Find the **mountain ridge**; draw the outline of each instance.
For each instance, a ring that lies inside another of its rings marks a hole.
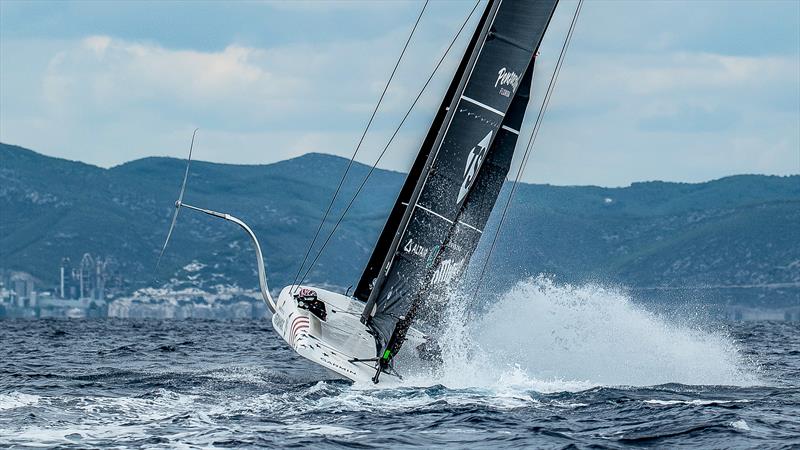
[[[629,187],[563,186],[520,183],[494,254],[487,285],[505,286],[528,274],[553,273],[566,282],[602,281],[631,287],[800,283],[800,233],[792,225],[800,222],[800,176],[736,175],[700,183],[651,181],[632,183]],[[185,160],[167,157],[147,157],[108,168],[43,155],[21,147],[0,143],[0,269],[27,271],[54,286],[62,256],[77,261],[85,253],[116,259],[128,290],[153,284],[154,262],[163,242],[185,168]],[[239,165],[192,161],[185,202],[234,214],[251,224],[262,241],[273,287],[290,283],[349,160],[328,154],[311,153],[269,165]],[[200,276],[220,282],[250,287],[256,283],[252,261],[247,237],[231,226],[183,209],[159,275],[161,279],[181,278],[181,267],[198,260],[208,268]],[[401,173],[377,169],[309,277],[311,281],[346,287],[357,280],[405,176]],[[325,237],[370,167],[355,162],[321,236]],[[487,230],[492,231],[508,192],[507,185]],[[797,289],[778,294],[782,302],[798,302]],[[475,255],[478,261],[485,253],[484,244]]]

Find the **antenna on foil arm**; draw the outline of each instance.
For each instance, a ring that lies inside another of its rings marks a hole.
[[[183,203],[183,199],[188,179],[194,142],[198,129],[195,129],[192,136],[186,168],[178,199],[175,203],[175,210],[169,230],[165,241],[160,253],[156,266],[157,269],[164,254],[174,229],[179,212],[183,207],[200,212],[235,223],[245,231],[249,235],[253,242],[256,251],[259,281],[259,284],[262,296],[269,309],[274,313],[276,309],[276,304],[269,291],[266,274],[266,269],[263,260],[263,256],[260,245],[257,238],[251,228],[241,220],[231,215],[193,206],[188,204]]]
[[[183,181],[179,192],[179,196],[175,204],[175,210],[167,236],[157,260],[156,269],[157,270],[169,242],[176,223],[177,218],[181,208],[187,182],[190,168],[194,142],[198,128],[196,128],[193,132],[191,140],[188,158]]]

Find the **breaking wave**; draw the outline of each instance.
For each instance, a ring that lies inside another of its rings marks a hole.
[[[444,364],[435,374],[417,375],[407,380],[407,384],[422,384],[433,381],[455,388],[480,387],[494,389],[533,390],[539,392],[577,391],[597,386],[651,386],[672,383],[691,385],[752,385],[758,383],[757,370],[745,360],[733,339],[722,331],[711,331],[701,325],[687,323],[654,314],[635,304],[627,294],[595,284],[579,286],[557,284],[551,279],[542,276],[521,282],[504,295],[485,313],[472,317],[466,301],[454,301],[444,333]]]

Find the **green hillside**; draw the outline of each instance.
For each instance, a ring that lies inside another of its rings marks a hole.
[[[638,289],[713,288],[725,293],[725,301],[800,303],[800,176],[786,177],[743,175],[697,184],[657,182],[636,183],[626,188],[570,187],[525,184],[519,188],[491,262],[487,285],[502,286],[530,274],[549,273],[566,282],[598,281]],[[186,276],[180,269],[195,260],[206,265],[199,274],[205,283],[237,284],[246,288],[257,284],[248,238],[232,225],[184,209],[159,273],[153,269],[168,226],[186,162],[169,158],[146,158],[108,169],[46,156],[18,147],[0,143],[0,269],[27,271],[48,284],[56,285],[62,256],[78,262],[84,253],[113,258],[128,290]],[[193,162],[185,202],[230,213],[250,223],[261,239],[274,287],[290,283],[348,160],[314,153],[270,165],[231,165]],[[355,283],[405,176],[400,173],[377,170],[311,274],[311,280],[345,287]],[[336,218],[369,168],[356,163],[333,212]],[[497,213],[490,223],[488,236],[497,220]],[[475,258],[480,262],[484,245]],[[739,286],[732,291],[719,286]]]

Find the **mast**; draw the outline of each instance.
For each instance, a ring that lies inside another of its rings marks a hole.
[[[445,111],[439,110],[362,278],[356,296],[368,300],[361,318],[375,334],[380,368],[385,370],[404,341],[406,331],[414,317],[425,292],[448,283],[461,273],[473,251],[505,179],[528,97],[533,59],[558,0],[491,0],[487,6],[443,103],[448,105]]]
[[[496,0],[490,0],[467,47],[465,54],[460,63],[440,105],[409,173],[378,240],[368,263],[354,291],[354,297],[368,302],[371,293],[375,287],[383,282],[380,278],[381,268],[387,261],[388,256],[396,249],[395,240],[396,234],[405,228],[410,210],[411,199],[418,194],[418,190],[421,186],[420,182],[428,172],[432,163],[431,152],[438,140],[443,129],[443,124],[452,117],[451,109],[457,102],[456,90],[463,89],[464,74],[467,70],[467,66],[481,36],[481,32]]]

